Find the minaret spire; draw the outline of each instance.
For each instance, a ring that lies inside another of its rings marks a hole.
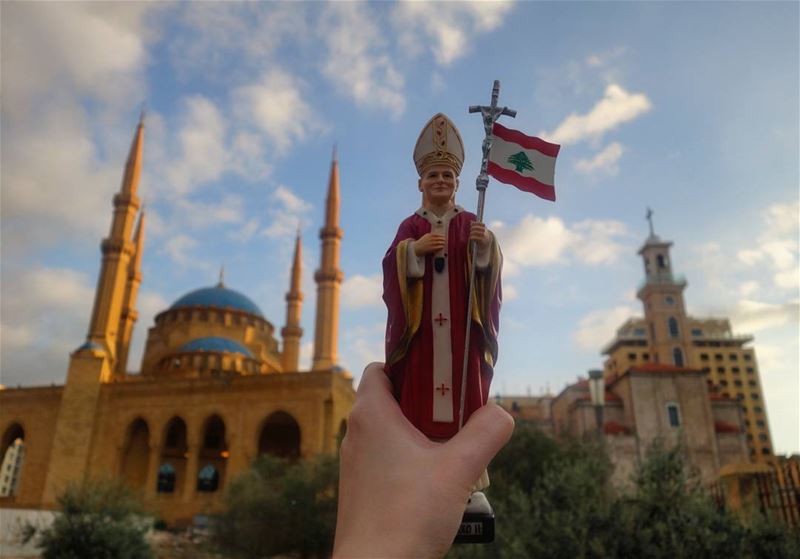
[[[220,265],[219,280],[217,286],[217,287],[221,287],[219,288],[225,287],[224,282],[224,264]]]
[[[117,343],[117,358],[115,370],[117,375],[126,375],[129,350],[133,331],[138,315],[136,308],[136,302],[139,288],[142,279],[141,266],[144,244],[144,230],[146,213],[143,207],[139,215],[133,239],[134,247],[134,254],[128,268],[128,275],[123,302],[118,331],[119,335]]]
[[[301,290],[302,270],[302,242],[299,229],[295,243],[294,255],[290,279],[290,288],[286,295],[287,308],[286,315],[286,325],[281,331],[283,339],[282,365],[284,372],[299,371],[299,360],[300,342],[303,332],[300,324],[303,295]]]
[[[325,226],[319,231],[322,245],[320,267],[315,274],[315,280],[317,284],[317,303],[315,327],[314,352],[312,369],[317,370],[329,369],[337,364],[337,347],[339,303],[339,292],[343,274],[339,267],[340,244],[343,233],[339,225],[339,213],[340,199],[338,162],[336,150],[334,150],[331,166],[325,210]]]
[[[88,335],[89,341],[99,344],[107,349],[114,364],[116,360],[118,332],[129,272],[129,265],[135,249],[131,236],[133,226],[140,204],[137,192],[141,174],[144,131],[144,121],[140,118],[130,149],[120,189],[113,199],[114,211],[109,236],[101,243],[102,261]]]

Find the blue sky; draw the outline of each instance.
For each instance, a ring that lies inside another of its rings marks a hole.
[[[304,239],[304,331],[313,331],[318,240],[332,148],[337,143],[341,170],[344,282],[340,331],[340,361],[358,377],[366,361],[381,359],[385,312],[380,299],[380,260],[400,221],[420,204],[411,154],[420,127],[437,111],[448,113],[460,129],[468,151],[457,201],[474,210],[482,126],[466,106],[487,103],[494,78],[502,81],[501,102],[519,112],[504,124],[563,144],[556,171],[557,201],[554,205],[493,181],[488,192],[486,218],[500,238],[506,258],[500,356],[492,393],[554,392],[603,361],[598,351],[625,319],[642,313],[634,294],[643,273],[636,251],[647,234],[645,207],[653,207],[657,234],[674,241],[672,265],[690,281],[685,298],[693,316],[730,316],[736,333],[753,333],[776,451],[800,452],[800,365],[798,361],[798,151],[799,49],[797,3],[414,3],[2,4],[2,314],[2,383],[13,386],[63,382],[68,352],[83,341],[99,265],[98,241],[106,235],[130,140],[143,102],[147,105],[144,176],[140,190],[149,210],[140,309],[130,366],[137,370],[144,338],[154,315],[188,290],[213,284],[223,263],[228,285],[250,296],[278,329],[283,325],[292,239],[299,222]],[[306,360],[311,338],[304,338]]]

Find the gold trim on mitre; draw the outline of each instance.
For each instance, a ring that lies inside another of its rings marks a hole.
[[[413,156],[415,165],[420,176],[426,167],[436,164],[446,164],[454,167],[457,175],[461,172],[464,159],[464,145],[458,129],[448,117],[442,113],[436,113],[426,124],[420,133],[415,146]]]

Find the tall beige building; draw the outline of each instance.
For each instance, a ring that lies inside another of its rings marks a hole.
[[[766,409],[755,351],[749,344],[754,340],[752,335],[734,335],[728,318],[698,318],[687,315],[684,296],[687,283],[683,277],[673,273],[670,255],[671,242],[662,240],[654,232],[651,220],[649,236],[638,252],[643,261],[645,276],[636,294],[643,304],[644,317],[632,317],[619,327],[615,337],[602,350],[607,357],[604,366],[607,381],[612,382],[631,368],[649,364],[662,364],[701,370],[706,373],[711,392],[737,400],[744,415],[747,443],[751,460],[760,461],[772,456],[773,450]]]

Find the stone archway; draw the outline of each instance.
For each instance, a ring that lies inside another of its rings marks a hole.
[[[289,413],[278,411],[273,413],[263,422],[258,441],[258,453],[271,455],[296,461],[300,456],[301,432],[298,423]]]
[[[145,420],[137,417],[129,426],[126,433],[121,464],[121,476],[128,484],[135,488],[143,488],[146,482],[148,470],[150,446],[150,433],[149,428]]]
[[[15,422],[8,426],[4,432],[0,444],[0,497],[12,497],[16,495],[20,486],[22,474],[25,450],[25,435],[24,430],[21,424]]]

